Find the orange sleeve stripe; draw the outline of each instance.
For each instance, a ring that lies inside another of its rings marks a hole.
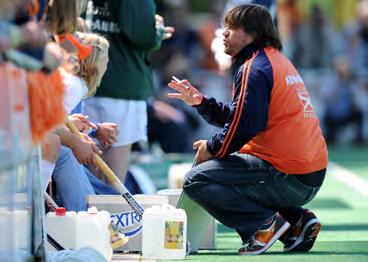
[[[241,90],[242,94],[241,95],[240,107],[238,115],[236,119],[235,125],[233,125],[233,129],[231,131],[230,137],[227,142],[228,143],[224,143],[225,147],[223,152],[219,158],[220,158],[224,157],[233,138],[236,130],[240,121],[241,117],[242,110],[246,94],[247,85],[248,83],[248,79],[252,62],[253,62],[254,58],[252,58],[248,65],[248,70],[247,68],[245,83]]]
[[[232,89],[232,100],[234,100],[235,94],[235,85],[233,82]]]
[[[220,158],[221,158],[225,148],[226,143],[228,142],[228,138],[230,137],[230,133],[232,132],[235,121],[236,122],[235,120],[239,113],[239,110],[240,106],[237,106],[234,118],[228,132],[225,137],[224,141],[221,148],[215,157]],[[242,91],[244,88],[245,84],[244,79],[246,75],[247,69],[249,65],[249,61],[244,64],[243,74],[242,77],[242,83],[239,100],[242,100],[243,93]],[[233,98],[231,99],[234,99],[235,95],[235,83],[233,86],[234,87]],[[239,103],[237,104],[239,105]]]
[[[225,154],[229,146],[234,135],[234,133],[239,123],[241,115],[244,100],[246,95],[246,91],[248,80],[251,65],[255,57],[257,56],[258,52],[257,52],[244,68],[242,79],[242,83],[240,97],[237,108],[236,109],[235,115],[229,130],[224,140],[224,142],[220,150],[216,155],[217,158],[222,158]],[[244,80],[245,77],[245,82]]]

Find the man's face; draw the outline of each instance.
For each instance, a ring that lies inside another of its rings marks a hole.
[[[245,33],[243,29],[241,28],[237,28],[237,29],[226,26],[223,34],[224,40],[223,38],[224,48],[224,52],[229,55],[231,56],[235,56],[242,48],[253,41],[253,39],[249,34]]]

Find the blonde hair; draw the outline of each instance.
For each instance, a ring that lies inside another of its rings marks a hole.
[[[49,24],[51,32],[55,34],[61,34],[72,33],[75,31],[77,24],[77,19],[76,0],[54,0],[52,5],[50,9],[50,24]]]
[[[87,45],[92,47],[92,51],[90,55],[85,59],[80,61],[80,70],[78,76],[85,80],[89,90],[87,96],[92,96],[96,91],[100,83],[105,72],[99,72],[98,65],[102,60],[102,56],[108,56],[108,52],[109,44],[106,38],[103,37],[96,34],[86,33],[79,33],[78,36],[80,37],[82,44]]]

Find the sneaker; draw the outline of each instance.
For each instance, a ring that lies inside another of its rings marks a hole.
[[[239,255],[255,255],[263,253],[267,250],[287,231],[290,225],[285,219],[284,221],[283,217],[277,213],[267,220],[249,241],[248,243],[239,249]]]
[[[291,228],[284,238],[284,251],[289,252],[308,252],[313,246],[319,232],[321,228],[321,224],[315,215],[311,211],[307,210],[300,219],[296,224],[296,225]]]

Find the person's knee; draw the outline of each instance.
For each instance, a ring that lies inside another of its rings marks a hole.
[[[196,188],[200,187],[202,183],[200,182],[204,182],[204,174],[201,172],[195,167],[190,170],[189,170],[185,176],[183,183],[183,191],[187,193],[189,193],[195,188]]]
[[[42,144],[42,159],[47,161],[51,163],[55,163],[58,158],[59,153],[61,144],[60,137],[54,134],[50,133],[45,138]]]
[[[74,157],[73,153],[71,149],[72,148],[67,147],[63,145],[61,145],[60,148],[58,157],[56,165],[57,164],[59,166],[70,160],[70,158]]]

